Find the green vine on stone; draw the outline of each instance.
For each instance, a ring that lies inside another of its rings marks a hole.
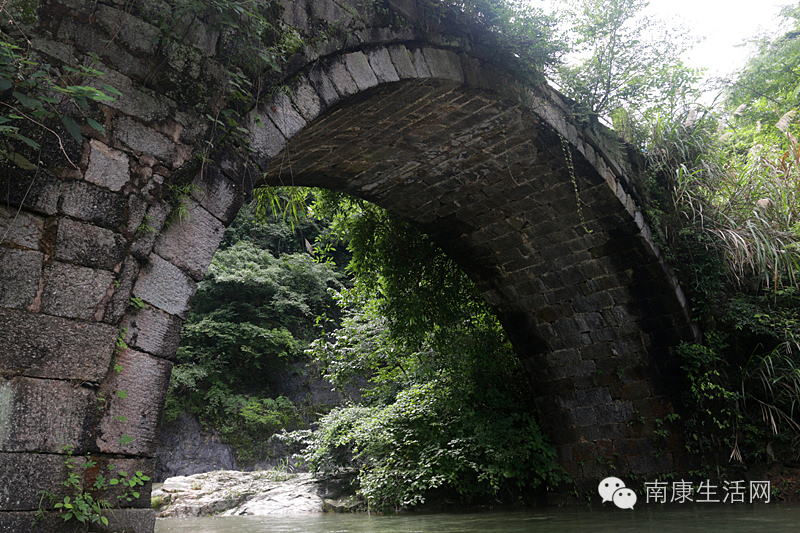
[[[117,497],[117,501],[130,503],[139,498],[140,494],[137,489],[151,479],[139,470],[132,474],[120,470],[114,475],[115,467],[109,463],[110,477],[107,478],[101,474],[97,474],[91,490],[85,490],[81,481],[80,469],[88,470],[95,467],[97,463],[88,452],[82,462],[74,456],[72,446],[65,446],[64,450],[67,456],[65,463],[68,472],[66,478],[62,483],[65,492],[59,493],[44,490],[40,492],[40,504],[37,514],[37,522],[45,517],[48,511],[43,508],[46,500],[52,505],[52,509],[66,522],[75,521],[88,526],[92,524],[101,524],[108,526],[109,522],[106,513],[115,506],[109,500],[96,496],[114,486],[119,486],[124,489]]]
[[[559,133],[562,148],[572,184],[574,190],[581,227],[588,233],[591,234],[592,230],[587,227],[583,212],[583,201],[580,196],[578,184],[571,149],[569,143],[565,137]]]

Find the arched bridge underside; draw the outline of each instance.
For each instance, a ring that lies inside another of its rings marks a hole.
[[[677,395],[675,345],[696,337],[679,287],[662,260],[636,204],[632,179],[640,169],[599,126],[574,122],[568,106],[549,87],[527,86],[457,37],[418,33],[413,28],[371,27],[376,17],[366,14],[357,26],[344,4],[325,1],[285,3],[284,21],[306,37],[320,24],[343,23],[352,30],[292,58],[284,82],[290,89],[252,111],[247,130],[252,153],[245,157],[226,149],[206,150],[214,128],[191,96],[179,97],[188,85],[214,82],[225,35],[196,20],[185,33],[183,56],[158,45],[161,31],[147,23],[147,1],[126,14],[111,2],[67,0],[40,4],[25,30],[38,54],[54,65],[78,63],[91,51],[100,55],[106,80],[124,94],[93,115],[107,127],[105,135],[85,127],[85,142],[65,144],[76,168],[64,164],[55,138],[46,139],[40,168],[26,172],[5,162],[0,211],[0,422],[0,531],[71,531],[54,516],[32,525],[42,490],[62,491],[67,445],[76,456],[91,452],[99,465],[78,473],[88,487],[109,462],[124,470],[152,472],[159,420],[182,322],[226,227],[257,182],[336,189],[369,200],[408,220],[430,235],[476,282],[500,318],[530,378],[541,419],[562,464],[581,490],[593,490],[604,475],[645,475],[688,470],[680,438],[654,441],[657,420],[672,412],[672,398]],[[111,528],[148,533],[154,528],[147,485],[130,509],[114,512]],[[190,216],[164,224],[175,204],[166,201],[169,182],[188,177],[194,184],[183,201]],[[414,5],[393,3],[393,9],[413,20]],[[155,64],[163,70],[158,83],[151,81]]]

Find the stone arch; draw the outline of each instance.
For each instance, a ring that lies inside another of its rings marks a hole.
[[[149,69],[156,63],[155,32],[141,13],[124,17],[138,32],[118,32],[116,42],[107,45],[123,16],[118,8],[93,1],[60,0],[34,44],[42,54],[70,65],[80,53],[97,52],[109,68],[109,80],[125,95],[103,109],[108,133],[67,149],[79,168],[51,165],[40,173],[9,172],[1,178],[3,243],[0,252],[0,472],[10,490],[0,491],[0,525],[7,531],[63,531],[58,519],[32,525],[40,489],[58,490],[64,474],[65,444],[78,455],[91,451],[102,467],[111,462],[126,469],[152,472],[158,423],[183,317],[225,230],[257,181],[322,186],[351,192],[396,212],[429,233],[476,281],[502,321],[537,391],[537,406],[562,463],[581,490],[594,490],[597,478],[609,472],[597,457],[613,462],[617,473],[649,474],[684,468],[685,458],[677,440],[656,451],[652,436],[656,419],[671,411],[673,345],[696,337],[681,291],[655,246],[637,204],[633,178],[640,169],[635,156],[627,153],[596,124],[576,122],[567,103],[552,89],[529,82],[500,67],[460,34],[425,35],[413,29],[365,25],[291,59],[284,82],[290,89],[251,112],[248,128],[252,156],[220,150],[198,168],[190,163],[209,125],[183,101],[175,101],[175,89],[218,69],[214,62],[218,35],[201,25],[186,33],[194,66],[168,54],[162,88],[149,82]],[[312,19],[333,22],[343,17],[342,4],[329,0],[286,2],[285,23],[306,32]],[[116,526],[149,533],[154,529],[148,487],[129,510],[115,513]],[[183,202],[190,216],[170,226],[164,224],[174,206],[164,201],[164,184],[174,176],[192,172]],[[391,8],[413,18],[414,3],[397,1]],[[88,471],[83,479],[90,483],[97,471]]]
[[[578,125],[565,101],[548,87],[526,87],[485,60],[430,46],[399,43],[372,47],[321,60],[292,79],[289,94],[271,101],[260,110],[272,123],[253,132],[254,161],[263,169],[265,182],[331,188],[369,200],[410,221],[432,237],[476,281],[503,324],[534,385],[538,410],[559,454],[560,462],[583,490],[592,490],[597,478],[612,474],[607,465],[585,460],[605,457],[618,474],[646,475],[685,468],[687,459],[677,438],[665,450],[656,450],[651,433],[656,419],[672,412],[672,398],[677,390],[677,361],[671,349],[681,341],[697,338],[680,286],[660,255],[637,204],[634,179],[643,163],[627,152],[598,124]]]

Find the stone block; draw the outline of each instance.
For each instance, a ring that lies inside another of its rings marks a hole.
[[[649,475],[670,472],[674,470],[671,454],[667,453],[657,456],[653,454],[638,457],[634,456],[626,457],[632,474],[637,475]]]
[[[74,46],[46,39],[32,37],[30,40],[32,48],[44,54],[57,59],[67,65],[75,66],[77,63],[75,56],[76,51]]]
[[[398,76],[402,79],[414,78],[419,77],[413,63],[413,57],[409,50],[403,45],[391,45],[387,49]]]
[[[181,329],[183,321],[179,318],[159,310],[147,307],[136,311],[126,316],[122,327],[127,329],[125,342],[132,348],[160,357],[169,359],[173,358],[180,342]]]
[[[400,77],[393,63],[388,51],[384,46],[367,52],[367,57],[372,70],[376,78],[379,83],[387,83],[399,81]]]
[[[64,489],[62,482],[66,476],[65,455],[30,453],[0,453],[0,478],[3,482],[0,486],[0,509],[7,511],[32,510],[38,509],[42,498],[40,492],[44,490],[57,494],[62,493]]]
[[[419,48],[414,48],[416,49],[411,50],[411,61],[417,76],[413,77],[426,78],[431,77],[431,72],[426,62],[426,59],[423,53],[423,50]]]
[[[319,66],[314,66],[308,73],[309,81],[319,96],[326,107],[330,107],[339,101],[340,97],[333,83],[323,68]]]
[[[5,375],[14,374],[43,378],[64,379],[99,383],[107,372],[118,334],[117,328],[104,324],[78,321],[17,311],[0,309],[0,367]]]
[[[250,145],[254,152],[253,157],[256,163],[263,168],[268,164],[269,160],[276,156],[283,148],[286,144],[286,139],[280,131],[270,120],[258,119],[256,115],[260,115],[260,113],[251,112],[249,119]]]
[[[332,0],[315,0],[310,3],[311,11],[311,17],[323,20],[329,24],[341,27],[347,27],[354,17],[353,13],[346,10]]]
[[[133,294],[160,309],[169,313],[185,318],[189,310],[189,304],[196,290],[197,284],[177,267],[155,254],[150,254],[150,264],[144,268],[133,289]]]
[[[42,253],[34,251],[0,248],[0,306],[21,309],[28,307],[37,295],[44,257]]]
[[[455,53],[445,50],[433,48],[425,48],[423,51],[427,65],[429,69],[431,77],[458,81],[463,83],[464,79],[464,75],[461,66],[461,62],[459,58]]]
[[[262,110],[278,128],[286,139],[291,139],[297,134],[306,126],[306,122],[300,114],[294,109],[290,100],[285,94],[279,94],[269,103]]]
[[[13,511],[11,512],[0,512],[0,533],[76,533],[76,524],[72,521],[65,521],[56,513],[49,514],[39,521],[36,511]],[[107,533],[153,533],[155,525],[155,512],[151,509],[116,509],[106,514],[110,525],[94,524],[91,531]]]
[[[341,59],[335,58],[328,66],[326,70],[329,77],[339,95],[343,98],[350,96],[357,93],[359,89],[345,65]]]
[[[173,168],[178,168],[191,156],[189,148],[175,143],[164,135],[125,117],[115,120],[115,133],[117,138],[131,148],[144,154],[152,156],[168,164]]]
[[[76,454],[84,453],[92,430],[91,425],[97,409],[95,395],[91,390],[63,380],[47,380],[22,377],[15,377],[9,380],[0,379],[0,451],[21,452],[62,453],[65,446],[72,446]]]
[[[182,42],[189,44],[200,50],[205,57],[211,57],[215,55],[219,36],[219,32],[203,22],[199,17],[189,15],[180,20],[174,30],[174,35],[179,35]]]
[[[306,76],[300,74],[297,78],[291,92],[291,96],[292,102],[306,121],[311,122],[319,116],[322,110],[323,105],[322,101]]]
[[[101,4],[97,6],[96,19],[100,26],[104,28],[109,35],[113,35],[120,41],[136,52],[152,53],[156,50],[160,37],[161,32],[158,28],[133,15],[128,12]]]
[[[3,238],[3,242],[9,242],[18,246],[35,250],[39,250],[44,224],[44,219],[40,217],[18,209],[11,209],[0,205],[0,234]]]
[[[114,511],[113,515],[109,514],[109,526],[98,526],[98,530],[105,533],[116,533],[122,531],[126,533],[152,533],[155,527],[156,519],[155,511],[152,509],[123,509]]]
[[[34,174],[22,174],[11,172],[4,172],[0,177],[0,203],[6,206],[22,206],[33,211],[47,215],[54,215],[57,211],[57,205],[62,183],[59,179],[45,171]]]
[[[88,268],[60,262],[53,262],[44,268],[44,284],[41,301],[43,313],[72,318],[90,319],[96,314],[99,305],[109,289],[114,278],[114,274],[108,271]]]
[[[164,96],[155,97],[137,88],[129,77],[110,69],[106,69],[105,75],[90,83],[91,86],[104,91],[103,84],[111,85],[121,92],[123,96],[115,96],[115,101],[105,102],[108,106],[121,111],[127,115],[134,116],[149,122],[153,122],[166,119],[172,115],[176,104]],[[136,70],[138,63],[129,68]]]
[[[310,30],[307,10],[308,8],[305,0],[280,0],[280,3],[283,8],[282,21],[303,35],[308,35]]]
[[[120,476],[118,472],[126,472],[128,480],[135,472],[140,471],[149,477],[153,477],[155,459],[147,458],[122,458],[115,456],[108,456],[97,454],[91,457],[97,464],[93,467],[86,470],[85,479],[85,484],[92,487],[99,473],[108,478],[126,479],[126,476]],[[141,494],[138,498],[133,498],[131,502],[125,502],[125,507],[144,508],[151,508],[150,496],[153,483],[152,479],[134,489]],[[122,502],[118,497],[123,495],[129,488],[120,483],[109,487],[101,493],[101,497],[113,503]]]
[[[122,236],[109,230],[63,218],[58,223],[55,251],[55,256],[58,260],[76,263],[86,267],[110,270],[114,269],[123,259],[126,243]]]
[[[130,299],[133,285],[140,271],[140,267],[134,256],[127,256],[124,261],[116,282],[114,290],[106,305],[104,314],[102,319],[104,323],[112,324],[116,324],[122,317],[130,304]]]
[[[167,219],[172,210],[172,206],[166,202],[163,201],[152,205],[148,208],[146,214],[137,230],[135,237],[130,247],[130,253],[140,261],[146,261],[148,256],[151,252],[160,232],[164,226]]]
[[[90,142],[90,148],[89,163],[85,175],[86,180],[95,184],[109,189],[113,191],[118,191],[130,180],[128,156],[123,152],[113,149],[98,141],[92,139]]]
[[[124,224],[126,203],[124,196],[109,191],[95,185],[84,182],[73,182],[64,185],[64,189],[61,201],[61,211],[66,215],[102,226],[113,228],[119,228]]]
[[[575,391],[559,395],[558,399],[560,406],[566,409],[574,409],[574,408],[600,405],[607,404],[612,402],[612,398],[608,389],[604,388],[597,388],[585,390]]]
[[[186,197],[183,201],[187,204],[188,217],[181,222],[176,222],[166,229],[156,241],[154,250],[159,256],[185,271],[198,282],[202,279],[224,234],[225,228],[221,222],[193,200]]]
[[[99,418],[96,444],[101,452],[108,453],[154,457],[157,446],[158,425],[171,373],[172,362],[130,349],[123,349],[117,354],[115,362],[123,368],[120,372],[111,372],[106,380],[101,386],[99,394],[105,399],[103,410]]]
[[[362,52],[354,52],[344,56],[345,66],[350,73],[358,89],[362,91],[378,85],[378,80],[370,65],[366,55]]]
[[[49,514],[40,520],[37,515],[37,511],[32,510],[28,511],[20,511],[0,512],[0,533],[75,533],[75,524],[66,522],[55,513]]]
[[[227,226],[232,222],[244,201],[245,193],[243,189],[228,179],[214,166],[206,166],[193,182],[195,187],[191,193],[192,197],[203,207]]]

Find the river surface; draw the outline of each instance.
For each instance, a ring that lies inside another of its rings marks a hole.
[[[730,504],[647,506],[632,510],[622,510],[607,504],[603,507],[574,507],[524,511],[498,511],[474,513],[409,513],[387,516],[359,514],[338,514],[318,513],[302,515],[247,517],[212,517],[181,519],[158,519],[155,529],[156,533],[426,533],[600,533],[680,533],[684,532],[757,533],[797,533],[800,529],[800,505]]]

